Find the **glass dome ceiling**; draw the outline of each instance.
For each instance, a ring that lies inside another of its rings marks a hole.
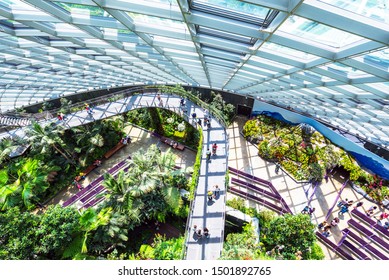
[[[389,0],[274,0],[270,1],[260,0],[75,0],[54,1],[41,0],[0,0],[0,113],[21,106],[86,90],[122,85],[143,84],[179,84],[212,88],[275,103],[329,122],[365,137],[376,143],[389,146]]]

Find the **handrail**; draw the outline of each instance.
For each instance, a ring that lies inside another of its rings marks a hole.
[[[188,214],[186,223],[185,228],[185,241],[183,245],[183,247],[182,258],[185,259],[186,258],[187,250],[187,244],[190,237],[190,234],[191,230],[189,227],[189,225],[191,214],[193,214],[194,208],[193,210],[194,204],[195,196],[193,198],[190,202],[189,214]],[[202,156],[203,150],[203,135],[200,136],[201,143],[199,143],[198,148],[199,146],[196,156],[196,160],[199,155]],[[198,177],[195,179],[197,180],[196,185],[196,189],[192,191],[194,191],[194,195],[195,195],[198,184]],[[202,135],[203,131],[202,128],[199,126],[199,131]],[[201,169],[201,159],[200,161],[199,172]],[[200,175],[198,172],[198,176]]]
[[[135,92],[143,91],[144,87],[136,87],[132,88],[126,89],[109,94],[86,100],[71,104],[66,108],[70,109],[74,109],[75,108],[84,106],[85,103],[89,103],[90,105],[95,106],[109,102],[111,102],[107,99],[118,97],[128,97],[134,95]],[[44,111],[43,113],[50,114],[54,116],[58,114],[62,108],[61,106],[60,108],[56,108],[51,110]],[[41,113],[37,113],[34,115],[43,114]],[[42,117],[39,119],[43,119]]]

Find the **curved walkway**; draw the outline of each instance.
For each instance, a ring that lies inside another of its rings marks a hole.
[[[85,110],[76,112],[72,114],[67,115],[67,120],[64,124],[69,128],[87,124],[99,119],[103,119],[127,112],[135,109],[149,107],[158,107],[167,109],[180,115],[194,126],[198,125],[192,117],[193,112],[197,114],[197,119],[202,119],[203,124],[204,115],[211,119],[211,129],[203,128],[203,143],[204,145],[199,180],[191,210],[188,225],[189,225],[188,232],[191,233],[190,229],[195,225],[202,229],[208,227],[210,234],[210,238],[201,240],[195,239],[191,234],[187,234],[188,237],[186,247],[186,259],[193,259],[197,260],[206,259],[219,259],[223,247],[225,214],[225,199],[226,195],[225,186],[225,174],[227,169],[228,153],[228,139],[225,128],[206,111],[195,104],[187,100],[184,108],[180,108],[180,96],[161,94],[161,103],[157,98],[156,93],[148,93],[150,94],[136,95],[112,102],[100,105],[93,108],[94,114],[90,117]],[[4,137],[13,136],[25,137],[24,128],[20,128],[0,134],[0,139]],[[220,195],[211,202],[208,202],[207,193],[216,183],[220,189]],[[211,149],[211,145],[216,142],[218,146],[217,156],[212,156],[211,160],[207,163],[205,153],[207,148]],[[54,118],[40,123],[43,125],[50,122],[63,123]]]

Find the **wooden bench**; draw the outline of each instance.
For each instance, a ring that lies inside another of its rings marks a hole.
[[[371,226],[373,226],[377,224],[377,222],[373,220],[369,217],[355,208],[355,209],[352,210],[351,213],[352,214],[356,216],[360,219],[366,223]]]
[[[160,139],[161,142],[170,146],[175,149],[177,149],[182,151],[186,148],[185,147],[184,145],[177,142],[173,140],[163,136],[161,136]]]
[[[375,234],[366,228],[361,224],[360,224],[356,221],[352,219],[351,219],[346,222],[350,225],[350,226],[354,228],[363,234],[367,237],[369,238]]]
[[[119,143],[107,152],[104,154],[104,158],[108,159],[109,158],[119,150],[125,146],[127,145],[125,144],[124,144],[120,142]]]
[[[342,245],[346,247],[353,253],[358,256],[359,259],[364,260],[371,260],[371,258],[370,258],[364,253],[350,242],[348,240],[344,240],[342,244]]]
[[[340,248],[326,237],[323,236],[320,232],[316,232],[316,235],[317,239],[323,243],[328,247],[334,252],[341,256],[343,259],[350,260],[354,260],[354,259],[351,255]]]

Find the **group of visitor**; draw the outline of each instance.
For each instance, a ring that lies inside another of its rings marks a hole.
[[[330,236],[330,229],[333,227],[337,226],[339,224],[340,220],[338,217],[335,217],[329,224],[326,220],[318,224],[318,228],[323,236],[328,237]]]
[[[86,104],[85,102],[84,107],[90,117],[91,116],[93,115],[93,111],[89,104],[87,102]]]
[[[130,136],[126,135],[123,137],[122,138],[120,142],[121,143],[125,145],[128,145],[126,144],[131,143],[131,139]]]
[[[315,210],[315,208],[308,205],[306,206],[305,206],[303,210],[300,212],[303,214],[307,214],[311,216],[314,212]]]
[[[61,112],[59,112],[57,116],[57,119],[60,121],[64,121],[64,123],[67,119],[67,117]]]
[[[345,213],[349,211],[349,207],[353,204],[353,202],[351,199],[350,201],[346,198],[345,200],[341,200],[337,205],[340,209],[338,213],[339,215],[343,215]]]
[[[203,230],[201,230],[201,229],[196,226],[198,225],[194,225],[193,228],[194,233],[194,237],[198,239],[199,240],[201,240],[204,236],[207,240],[208,239],[210,235],[209,236],[209,231],[205,226]]]
[[[209,190],[207,193],[207,196],[209,201],[213,201],[213,199],[217,199],[219,197],[220,193],[220,189],[218,185],[217,184],[213,186],[213,190]]]

